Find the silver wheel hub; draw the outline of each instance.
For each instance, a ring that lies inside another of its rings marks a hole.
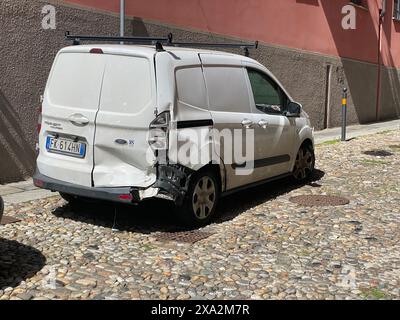
[[[314,164],[313,155],[311,151],[307,149],[300,149],[297,155],[295,163],[294,176],[297,179],[301,180],[306,178],[307,176],[313,169]]]
[[[192,201],[193,210],[195,214],[198,219],[206,219],[211,213],[215,205],[216,197],[216,189],[214,181],[209,177],[205,176],[200,179],[197,183],[194,190]]]

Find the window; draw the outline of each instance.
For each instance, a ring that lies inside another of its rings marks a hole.
[[[400,22],[400,0],[394,0],[394,6],[393,17],[395,20],[399,20]]]
[[[363,4],[363,0],[351,0],[350,2],[357,5],[362,6]]]
[[[152,75],[149,60],[144,58],[114,55],[107,55],[107,65],[103,81],[101,96],[101,110],[114,112],[123,114],[138,113],[142,110],[147,107],[152,100]]]
[[[369,1],[363,0],[351,0],[350,3],[358,7],[363,9],[368,10],[368,6],[367,2]]]
[[[245,70],[240,67],[223,67],[218,66],[214,67],[205,67],[204,72],[209,95],[210,107],[211,111],[246,113],[250,113],[250,102],[248,90],[246,83]]]
[[[207,95],[203,75],[202,71],[200,67],[193,67],[189,68],[185,68],[177,70],[176,75],[177,92],[178,96],[178,101],[187,105],[203,108],[207,108]]]
[[[97,110],[99,97],[101,90],[101,84],[105,62],[104,55],[97,55],[81,53],[61,53],[58,57],[54,66],[49,84],[48,91],[49,103],[60,106],[66,106],[70,108],[88,109]]]
[[[286,99],[284,96],[284,94],[277,84],[270,79],[267,75],[253,69],[248,69],[248,73],[254,97],[255,104],[257,109],[263,113],[276,114],[282,114],[286,107]]]

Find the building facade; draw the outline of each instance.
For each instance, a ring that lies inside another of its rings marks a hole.
[[[349,102],[348,113],[349,123],[364,123],[400,117],[400,0],[392,0],[253,0],[126,0],[126,35],[147,36],[164,36],[172,32],[175,40],[216,42],[233,41],[260,41],[259,50],[251,50],[251,56],[267,66],[287,88],[298,102],[302,103],[316,129],[340,126],[341,96],[343,87],[349,88]],[[0,183],[15,181],[33,173],[35,160],[36,127],[40,94],[42,94],[53,59],[59,49],[69,44],[63,39],[66,29],[75,34],[119,35],[119,0],[35,0],[3,0],[0,4],[0,173]],[[50,16],[49,5],[54,7],[54,17]]]

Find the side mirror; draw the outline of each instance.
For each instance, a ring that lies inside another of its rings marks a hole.
[[[290,102],[288,105],[287,112],[286,110],[285,116],[288,117],[300,117],[302,108],[301,104],[300,104],[296,102]]]

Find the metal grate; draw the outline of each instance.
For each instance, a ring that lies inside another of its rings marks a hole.
[[[155,236],[158,241],[165,242],[173,241],[186,243],[190,243],[192,244],[205,239],[211,236],[212,234],[207,232],[197,231],[185,231],[183,232],[166,232],[160,233]]]
[[[393,153],[385,150],[372,150],[368,151],[362,152],[366,155],[380,157],[388,157],[393,155]]]
[[[7,216],[3,216],[1,220],[1,225],[5,225],[15,223],[22,221],[18,219],[13,217]]]
[[[349,204],[349,200],[345,198],[336,196],[318,195],[301,195],[303,196],[299,196],[291,197],[289,200],[294,203],[305,206],[336,206]]]

